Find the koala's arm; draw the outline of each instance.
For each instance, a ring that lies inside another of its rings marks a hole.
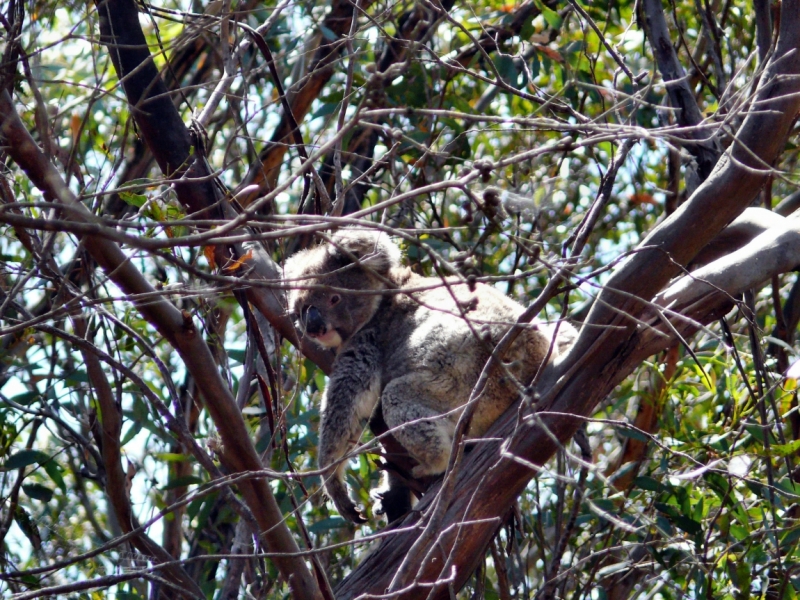
[[[379,399],[380,391],[379,353],[375,345],[369,342],[369,335],[360,334],[353,344],[349,344],[337,358],[322,400],[319,453],[319,465],[325,472],[325,490],[342,516],[356,523],[362,523],[366,520],[356,507],[348,493],[344,477],[346,462],[342,459],[357,443]]]

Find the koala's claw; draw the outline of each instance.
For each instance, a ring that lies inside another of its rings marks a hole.
[[[337,509],[343,517],[352,522],[358,525],[360,525],[367,522],[367,518],[358,509],[354,504],[350,503],[349,506],[344,507],[337,505]]]
[[[326,491],[328,495],[333,502],[342,517],[354,523],[359,525],[367,522],[367,519],[351,500],[347,492],[347,489],[344,483],[335,479],[331,479],[326,486]]]

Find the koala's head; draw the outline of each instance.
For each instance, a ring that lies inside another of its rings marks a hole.
[[[333,235],[330,242],[298,253],[285,262],[285,277],[290,288],[288,295],[288,309],[302,332],[322,346],[336,348],[348,340],[372,319],[382,300],[380,292],[388,287],[381,278],[386,277],[391,269],[399,266],[401,255],[399,248],[384,233],[356,228],[346,228]]]

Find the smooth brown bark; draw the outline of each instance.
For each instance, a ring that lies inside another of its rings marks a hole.
[[[683,134],[687,139],[686,148],[696,158],[698,175],[704,181],[710,174],[718,159],[719,153],[711,136],[712,130],[702,128],[703,116],[689,83],[688,77],[679,61],[672,43],[661,0],[643,0],[642,10],[648,38],[660,73],[665,83],[670,103],[676,110],[676,120],[679,127],[686,128]]]

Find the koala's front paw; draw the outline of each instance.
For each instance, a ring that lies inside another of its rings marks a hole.
[[[346,519],[358,525],[368,522],[367,519],[354,503],[349,501],[343,505],[337,502],[334,503],[339,513]]]
[[[334,479],[330,479],[326,485],[326,491],[341,516],[350,521],[359,525],[367,522],[367,519],[351,500],[348,494],[344,482]]]

